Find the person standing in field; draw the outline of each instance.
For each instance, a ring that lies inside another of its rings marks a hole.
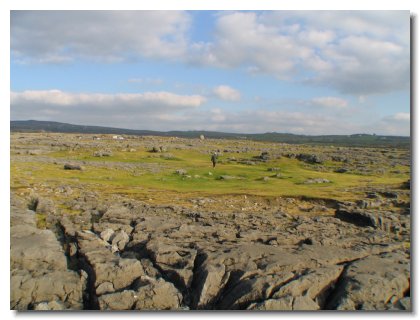
[[[212,165],[213,163],[213,168],[215,168],[217,161],[217,154],[214,152],[211,157]]]

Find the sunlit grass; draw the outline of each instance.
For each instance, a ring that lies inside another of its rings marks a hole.
[[[394,174],[387,170],[383,175],[360,175],[352,173],[334,173],[333,169],[338,167],[337,163],[328,162],[323,165],[328,169],[332,169],[325,172],[316,171],[311,165],[304,164],[296,159],[283,158],[269,161],[265,163],[259,162],[254,165],[247,165],[227,160],[233,157],[237,159],[251,159],[259,153],[225,153],[220,157],[216,168],[212,168],[209,154],[199,150],[185,150],[171,149],[166,153],[152,153],[144,148],[132,152],[113,150],[111,157],[93,157],[94,150],[59,151],[49,154],[50,157],[70,160],[86,161],[85,169],[81,171],[63,170],[63,166],[59,164],[35,162],[16,162],[11,164],[11,188],[21,188],[24,180],[30,183],[54,185],[83,185],[88,190],[96,190],[106,194],[116,193],[164,198],[178,193],[184,196],[189,195],[254,194],[264,196],[303,196],[315,198],[330,198],[340,200],[350,200],[356,196],[351,189],[357,187],[380,185],[397,185],[408,179],[409,168],[405,167],[398,168],[402,173]],[[127,163],[138,165],[139,169],[135,172],[129,169],[113,167],[107,167],[105,163]],[[322,178],[332,181],[324,184],[303,184],[307,179]],[[140,165],[152,163],[161,165],[155,174],[145,169]],[[274,176],[279,172],[271,172],[267,170],[271,167],[279,168],[280,178]],[[176,169],[183,169],[187,171],[186,175],[175,174]],[[227,180],[218,179],[224,175],[231,176],[235,179]],[[90,161],[95,162],[97,166],[89,165]],[[168,158],[168,153],[173,158]]]

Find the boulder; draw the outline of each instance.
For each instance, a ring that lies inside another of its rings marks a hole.
[[[311,164],[321,164],[323,163],[323,159],[318,155],[314,154],[300,154],[296,155],[296,157],[298,160]]]
[[[187,174],[187,170],[183,169],[178,169],[174,172],[177,174],[182,176]]]
[[[270,159],[269,152],[265,151],[264,151],[258,156],[254,158],[261,160],[262,161],[268,161]]]
[[[65,164],[64,165],[64,170],[81,170],[83,169],[80,165],[67,163]]]
[[[398,194],[397,192],[389,191],[384,191],[386,192],[382,192],[382,195],[386,198],[392,199],[396,199],[398,198]]]
[[[367,211],[358,210],[354,210],[345,208],[341,209],[342,208],[338,209],[337,209],[335,213],[335,217],[341,220],[352,223],[358,226],[365,227],[369,226],[373,227],[377,227],[377,220],[375,216],[371,213]]]

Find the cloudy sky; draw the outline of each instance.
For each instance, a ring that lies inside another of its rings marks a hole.
[[[152,11],[13,11],[11,15],[11,120],[47,120],[81,124],[156,130],[205,130],[248,133],[273,131],[303,134],[338,134],[369,133],[399,135],[410,135],[410,11]]]

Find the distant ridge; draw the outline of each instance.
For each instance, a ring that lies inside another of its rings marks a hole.
[[[411,142],[410,137],[394,136],[387,136],[363,134],[341,135],[324,135],[314,136],[272,132],[268,133],[253,134],[231,133],[207,131],[170,131],[166,132],[146,130],[139,130],[94,126],[78,125],[49,121],[26,120],[22,121],[10,121],[10,128],[11,132],[45,132],[68,133],[101,134],[119,134],[145,136],[151,135],[156,136],[173,136],[185,138],[198,138],[201,134],[208,138],[213,138],[220,139],[224,138],[231,139],[246,139],[260,141],[278,142],[296,144],[308,144],[346,146],[381,147],[410,148]]]

